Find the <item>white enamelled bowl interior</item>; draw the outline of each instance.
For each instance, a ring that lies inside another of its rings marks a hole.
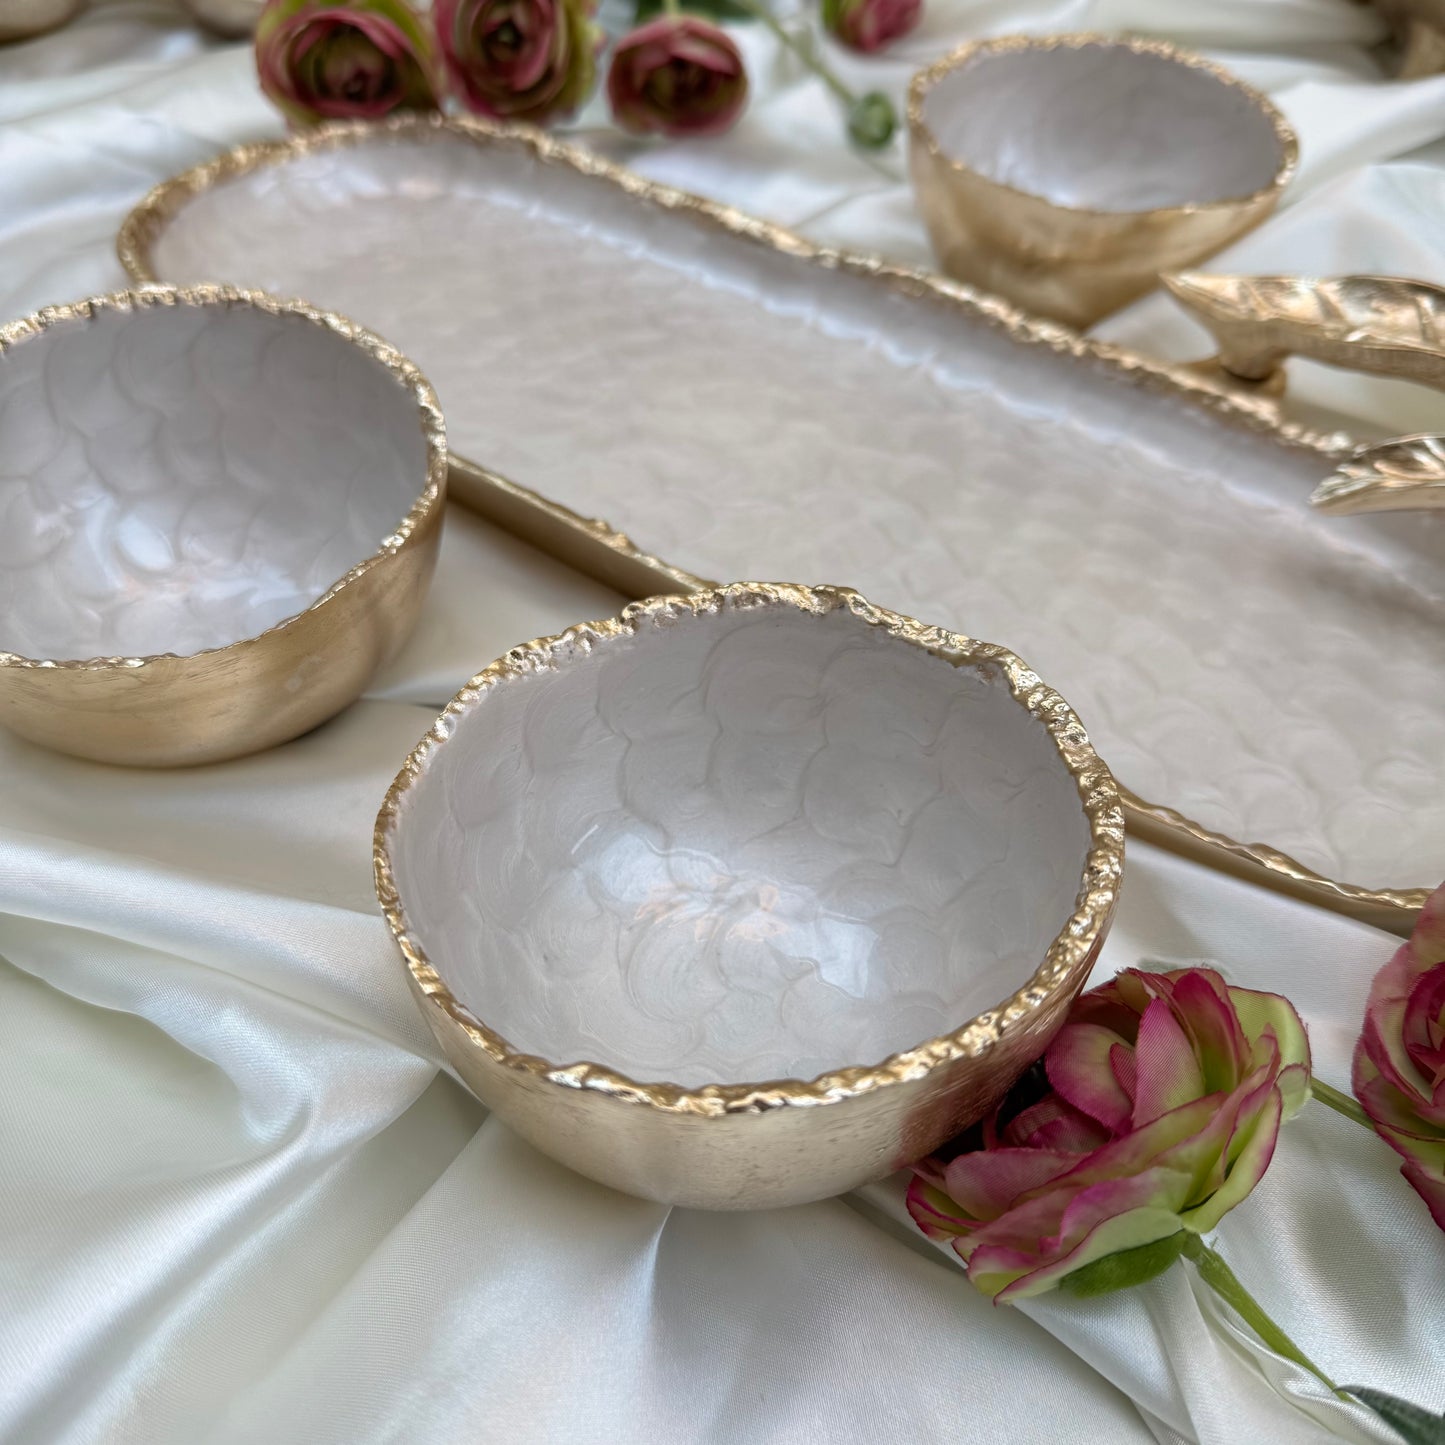
[[[0,351],[0,608],[3,650],[41,660],[195,653],[249,638],[309,607],[357,564],[374,554],[405,519],[428,472],[415,394],[352,340],[305,316],[236,302],[78,308]]]
[[[1043,724],[1016,701],[1000,672],[948,662],[840,609],[820,615],[779,607],[723,610],[640,624],[637,633],[555,646],[547,662],[488,686],[458,713],[399,803],[390,859],[408,930],[457,999],[515,1049],[556,1063],[597,1062],[634,1079],[692,1086],[799,1078],[882,1059],[960,1027],[1025,985],[1074,910],[1091,838],[1077,787]]]
[[[1272,118],[1252,94],[1203,69],[1165,55],[1102,41],[1080,45],[1058,44],[980,50],[958,68],[941,76],[923,99],[923,116],[944,155],[992,180],[1065,207],[1106,212],[1132,212],[1245,198],[1270,186],[1286,157]]]

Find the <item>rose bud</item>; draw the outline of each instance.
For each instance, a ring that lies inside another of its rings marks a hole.
[[[493,118],[542,124],[571,115],[585,100],[593,87],[602,32],[593,24],[594,0],[436,0],[434,14],[441,51],[459,97],[469,111]]]
[[[922,0],[822,0],[822,18],[825,28],[842,43],[852,49],[866,53],[875,52],[911,31],[922,16]]]
[[[897,121],[896,112],[890,100],[883,94],[875,91],[866,93],[854,102],[848,113],[848,133],[853,142],[862,149],[878,149],[887,145],[895,133]]]
[[[398,110],[428,110],[437,108],[439,71],[434,43],[427,25],[403,0],[355,0],[343,6],[316,0],[268,0],[255,29],[255,56],[261,88],[296,127],[334,118],[377,118]]]
[[[734,42],[719,27],[692,15],[663,15],[625,35],[617,44],[608,74],[608,95],[617,125],[632,133],[679,137],[716,135],[732,127],[747,103],[748,81],[742,58]]]

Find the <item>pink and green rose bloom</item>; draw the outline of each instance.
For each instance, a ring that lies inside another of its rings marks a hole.
[[[1189,969],[1164,974],[1130,970],[1078,999],[1041,1063],[982,1125],[978,1148],[918,1165],[907,1203],[914,1219],[931,1238],[951,1241],[976,1287],[1000,1303],[1028,1298],[1065,1284],[1084,1294],[1137,1283],[1162,1271],[1252,1192],[1271,1162],[1280,1126],[1308,1100],[1310,1054],[1304,1027],[1289,1001],[1273,994],[1232,987],[1211,969]]]
[[[911,31],[919,23],[923,10],[922,0],[823,0],[822,17],[825,28],[846,46],[862,53],[876,52]]]
[[[597,55],[604,37],[593,21],[594,0],[435,0],[434,17],[440,47],[456,94],[468,111],[493,118],[543,124],[570,115],[585,101],[595,82]]]
[[[664,14],[630,32],[618,42],[610,64],[607,87],[614,118],[621,128],[634,134],[655,134],[676,138],[722,134],[735,123],[747,102],[748,80],[742,56],[732,39],[716,25],[690,14]]]
[[[1405,1159],[1400,1172],[1422,1198],[1436,1224],[1445,1230],[1445,888],[1444,884],[1430,896],[1409,939],[1375,977],[1367,1003],[1363,1030],[1355,1051],[1352,1087],[1378,1134]]]
[[[255,56],[261,87],[294,126],[341,118],[377,119],[397,110],[436,110],[442,87],[435,43],[426,22],[403,0],[350,0],[343,5],[314,0],[270,0],[259,18],[255,36]]]

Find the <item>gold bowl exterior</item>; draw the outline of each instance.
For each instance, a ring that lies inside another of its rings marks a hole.
[[[578,1172],[633,1195],[688,1207],[727,1210],[779,1207],[832,1196],[905,1166],[933,1150],[997,1103],[1017,1076],[1041,1054],[1094,965],[1111,920],[1124,867],[1123,813],[1115,783],[1068,704],[1011,652],[877,608],[847,589],[754,582],[632,603],[621,616],[520,645],[473,678],[448,706],[399,772],[379,812],[374,837],[375,887],[415,997],[449,1061],[464,1084],[524,1138]],[[738,598],[817,610],[843,606],[902,641],[962,666],[985,665],[999,669],[1017,703],[1045,727],[1078,792],[1090,834],[1074,911],[1033,975],[1015,994],[951,1032],[875,1063],[864,1062],[814,1078],[682,1087],[664,1082],[640,1082],[593,1062],[552,1061],[520,1052],[457,999],[415,936],[393,872],[392,852],[402,801],[461,718],[490,690],[548,667],[563,643],[594,643],[636,631],[645,621],[706,613]]]
[[[1398,75],[1399,79],[1414,79],[1445,72],[1445,0],[1374,0],[1375,8],[1382,12],[1394,33],[1400,48]]]
[[[1159,41],[1081,33],[1044,37],[1011,36],[968,43],[913,77],[908,100],[909,162],[912,183],[940,268],[949,276],[1001,296],[1033,312],[1082,330],[1157,286],[1159,272],[1186,269],[1222,249],[1261,222],[1274,208],[1297,165],[1298,141],[1292,129],[1267,98],[1207,60]],[[1062,205],[987,177],[946,153],[924,117],[924,100],[937,82],[983,54],[1077,48],[1104,45],[1169,59],[1207,73],[1247,95],[1272,125],[1279,147],[1279,163],[1270,184],[1252,194],[1235,199],[1134,211],[1100,211]]]
[[[196,765],[241,756],[284,742],[326,721],[358,696],[378,666],[397,650],[415,626],[434,568],[443,523],[447,459],[444,424],[435,394],[423,375],[393,347],[344,318],[295,302],[219,285],[186,288],[152,287],[49,308],[0,328],[0,355],[46,327],[86,320],[103,310],[169,306],[251,306],[276,314],[297,314],[346,338],[387,369],[413,396],[426,449],[426,470],[417,499],[398,528],[306,609],[252,637],[196,654],[51,660],[0,652],[0,725],[46,747],[101,762],[146,766]]]
[[[52,31],[66,24],[78,14],[86,0],[0,0],[0,44],[27,39]]]

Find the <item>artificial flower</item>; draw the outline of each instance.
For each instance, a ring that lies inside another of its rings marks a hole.
[[[1290,1003],[1276,995],[1228,986],[1212,969],[1187,969],[1164,974],[1130,970],[1079,998],[1042,1060],[982,1126],[981,1146],[948,1160],[921,1164],[909,1193],[909,1211],[927,1235],[952,1241],[976,1287],[999,1302],[1029,1297],[1065,1284],[1079,1293],[1102,1293],[1153,1277],[1182,1254],[1198,1257],[1197,1241],[1254,1190],[1272,1158],[1279,1127],[1309,1098],[1309,1049],[1303,1025]]]
[[[911,31],[917,24],[923,12],[922,0],[822,0],[822,18],[825,28],[841,42],[854,50],[866,53],[875,52]]]
[[[596,0],[435,0],[434,17],[441,51],[460,100],[470,111],[496,119],[521,120],[541,124],[568,116],[580,106],[591,91],[596,76],[596,58],[604,35],[593,21]]]
[[[853,143],[863,149],[878,149],[888,144],[896,130],[897,120],[895,109],[886,95],[876,91],[865,93],[851,104],[848,114],[848,134]]]
[[[733,0],[734,4],[770,29],[778,41],[821,80],[847,108],[847,133],[854,144],[864,150],[881,149],[891,141],[897,129],[897,115],[892,103],[884,93],[874,91],[859,95],[851,91],[822,60],[809,34],[807,39],[801,39],[780,23],[763,0]]]
[[[256,26],[255,55],[261,87],[294,125],[309,125],[327,119],[354,117],[373,120],[397,110],[435,110],[440,88],[436,50],[429,28],[404,0],[349,0],[344,6],[319,0],[269,0]]]
[[[1410,936],[1375,977],[1367,1003],[1363,1030],[1354,1052],[1353,1091],[1379,1135],[1405,1159],[1401,1173],[1423,1199],[1436,1224],[1445,1230],[1445,888],[1444,884],[1430,896]]]
[[[632,133],[679,137],[715,135],[730,129],[744,109],[748,92],[748,77],[738,48],[725,32],[712,23],[692,15],[666,13],[630,32],[617,43],[608,74],[608,95],[617,125]]]

